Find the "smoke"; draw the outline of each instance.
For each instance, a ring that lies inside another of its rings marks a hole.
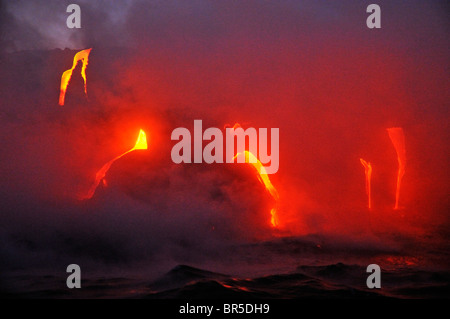
[[[411,228],[430,233],[435,225],[448,225],[448,74],[448,24],[439,1],[382,2],[382,30],[368,30],[364,2],[272,1],[219,2],[197,1],[77,1],[82,10],[82,29],[67,29],[65,24],[67,1],[6,1],[2,8],[0,100],[2,147],[0,158],[0,195],[3,205],[0,225],[2,262],[9,267],[23,267],[23,263],[44,264],[50,259],[62,264],[75,257],[112,264],[167,257],[181,262],[215,254],[227,242],[267,239],[276,236],[314,233],[365,234],[378,222],[394,230]],[[280,194],[278,218],[285,226],[280,233],[272,232],[269,223],[273,202],[250,166],[221,164],[172,164],[170,132],[177,127],[193,128],[193,119],[202,119],[205,128],[239,122],[245,127],[280,127],[280,170],[269,178]],[[385,129],[396,125],[404,129],[408,164],[402,184],[403,219],[390,210],[395,200],[397,158]],[[130,154],[114,163],[106,177],[108,187],[99,187],[92,201],[77,202],[77,195],[85,193],[102,164],[131,148],[141,127],[147,134],[149,150]],[[92,48],[87,69],[89,100],[84,96],[83,81],[75,71],[63,106],[58,105],[60,74],[70,67],[76,49]],[[358,158],[363,158],[372,164],[372,213],[368,214],[364,175]]]
[[[81,7],[81,29],[69,29],[66,24],[67,17],[71,14],[66,12],[67,7],[74,1],[43,0],[23,1],[5,0],[3,4],[2,13],[2,27],[3,31],[2,42],[2,49],[7,52],[27,50],[37,50],[58,48],[62,49],[66,48],[75,49],[86,48],[86,44],[113,43],[117,46],[127,45],[127,37],[117,36],[118,34],[123,35],[125,31],[124,26],[130,6],[139,1],[125,1],[115,2],[99,0],[93,1],[83,0],[75,2]]]

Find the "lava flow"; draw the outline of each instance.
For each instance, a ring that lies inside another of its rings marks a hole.
[[[72,68],[67,70],[62,74],[61,81],[59,101],[59,105],[64,105],[66,91],[72,75],[72,73],[76,66],[79,61],[82,61],[81,75],[84,81],[84,91],[87,96],[86,77],[86,66],[87,68],[89,54],[92,49],[91,47],[90,49],[86,49],[78,52],[74,56]]]
[[[95,180],[88,193],[81,199],[91,199],[94,194],[96,189],[101,181],[103,181],[104,185],[106,185],[104,178],[107,172],[113,163],[115,161],[127,154],[135,150],[146,149],[147,149],[147,140],[145,132],[141,129],[137,140],[134,147],[126,152],[116,157],[110,161],[105,164],[96,174]]]
[[[366,162],[364,159],[360,158],[360,161],[363,166],[364,166],[365,172],[365,177],[366,193],[368,197],[368,208],[370,209],[372,208],[371,197],[371,182],[372,166],[370,162]]]
[[[273,227],[277,227],[279,224],[279,222],[277,214],[278,208],[279,196],[278,192],[272,184],[264,167],[260,161],[249,151],[244,151],[245,158],[245,162],[252,164],[257,171],[259,175],[258,176],[259,181],[263,184],[268,192],[269,192],[276,202],[276,207],[271,209],[271,218],[270,222]],[[239,153],[233,158],[237,158],[241,153]]]
[[[400,189],[401,181],[405,173],[406,156],[405,143],[405,139],[403,129],[399,127],[389,128],[387,130],[392,143],[397,153],[398,165],[399,165],[398,170],[397,178],[396,197],[394,209],[399,209],[399,201]]]

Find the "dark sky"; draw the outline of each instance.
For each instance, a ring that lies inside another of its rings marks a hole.
[[[175,165],[170,161],[171,131],[180,126],[192,129],[193,119],[203,119],[205,127],[220,127],[238,122],[245,127],[280,127],[280,171],[270,178],[280,194],[280,214],[286,234],[325,232],[350,233],[364,229],[368,216],[364,186],[364,170],[359,161],[360,156],[373,164],[373,216],[383,224],[399,224],[393,211],[397,162],[386,128],[398,126],[404,129],[406,140],[407,168],[402,187],[401,203],[408,227],[429,231],[448,223],[448,161],[449,42],[448,7],[444,1],[377,1],[382,10],[382,29],[370,31],[365,25],[367,1],[77,1],[82,10],[82,28],[70,30],[65,27],[66,6],[73,1],[43,1],[3,1],[1,15],[0,130],[2,137],[0,196],[4,207],[0,219],[2,237],[7,238],[2,249],[9,253],[21,242],[58,252],[69,247],[75,255],[80,248],[70,241],[80,241],[82,247],[95,242],[93,255],[104,246],[116,246],[118,252],[104,258],[127,258],[156,248],[168,238],[189,242],[203,242],[214,231],[221,234],[216,238],[263,237],[272,234],[267,224],[269,211],[273,204],[249,167],[228,165]],[[149,137],[149,150],[131,153],[113,165],[107,177],[108,187],[100,189],[92,201],[79,203],[76,197],[88,188],[96,171],[106,162],[132,147],[141,127]],[[75,71],[63,107],[58,106],[59,80],[63,71],[70,68],[75,50],[93,47],[87,71],[89,100],[84,97],[80,75]]]

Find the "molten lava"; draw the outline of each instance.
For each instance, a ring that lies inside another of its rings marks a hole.
[[[224,129],[228,128],[232,128],[234,131],[236,128],[240,128],[242,126],[238,123],[235,123],[232,127],[231,125],[227,123],[227,124],[224,125]]]
[[[401,181],[405,173],[406,157],[405,143],[405,139],[403,129],[399,127],[389,128],[387,130],[392,143],[397,153],[398,165],[397,183],[396,192],[396,197],[394,209],[399,209],[399,200]]]
[[[72,68],[63,72],[61,79],[60,93],[59,100],[59,105],[64,105],[65,96],[68,84],[69,84],[73,71],[77,65],[79,61],[82,61],[81,75],[84,81],[84,91],[87,96],[86,77],[86,68],[88,64],[88,60],[89,54],[92,49],[91,47],[90,49],[86,49],[78,52],[74,56]]]
[[[365,177],[366,193],[368,197],[368,208],[370,209],[372,208],[371,199],[371,182],[372,166],[370,162],[366,162],[364,159],[360,158],[360,161],[363,166],[364,166],[365,172]]]
[[[103,184],[106,185],[104,178],[107,172],[110,168],[114,161],[115,161],[127,154],[135,150],[147,149],[147,140],[145,132],[141,129],[137,140],[134,147],[126,152],[116,157],[110,161],[105,164],[96,174],[95,180],[88,192],[82,199],[91,199],[94,194],[96,189],[101,181],[103,181]]]
[[[279,196],[278,192],[272,184],[264,167],[260,161],[249,151],[244,151],[245,158],[245,162],[252,164],[258,173],[258,177],[259,181],[263,184],[268,192],[269,192],[276,202],[275,208],[272,208],[270,214],[271,214],[271,218],[270,222],[273,227],[277,227],[279,225],[278,214],[277,215],[278,209]],[[234,158],[238,157],[242,153],[238,153]]]

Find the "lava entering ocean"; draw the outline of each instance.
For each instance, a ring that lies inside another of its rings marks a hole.
[[[399,127],[389,128],[387,130],[392,143],[395,149],[397,154],[398,164],[397,183],[396,190],[396,196],[394,209],[399,209],[399,201],[401,181],[405,173],[406,157],[405,143],[405,139],[403,129]]]
[[[59,101],[59,105],[64,105],[66,91],[72,75],[73,71],[76,67],[79,61],[82,61],[81,75],[84,81],[84,91],[87,96],[86,75],[86,68],[88,64],[88,59],[90,52],[93,49],[91,48],[77,52],[74,57],[72,68],[65,71],[62,75],[61,79],[60,92]]]
[[[271,218],[270,222],[273,227],[277,227],[279,225],[278,214],[278,209],[279,195],[277,190],[272,184],[264,167],[260,161],[249,151],[244,151],[245,158],[245,162],[251,164],[255,168],[258,173],[258,177],[259,181],[263,184],[268,192],[269,192],[276,202],[276,206],[271,209]],[[242,154],[238,153],[234,158],[236,158]]]
[[[101,181],[104,181],[104,185],[106,184],[104,178],[109,169],[114,162],[125,155],[135,150],[140,150],[148,148],[146,135],[144,131],[141,129],[137,140],[133,148],[118,156],[106,163],[96,174],[95,180],[91,187],[86,195],[81,198],[84,199],[91,199],[94,194],[96,189]]]
[[[363,166],[364,166],[365,172],[365,182],[366,192],[368,199],[368,208],[370,209],[372,208],[371,197],[371,182],[372,166],[370,162],[366,162],[364,159],[360,158],[360,161]]]

